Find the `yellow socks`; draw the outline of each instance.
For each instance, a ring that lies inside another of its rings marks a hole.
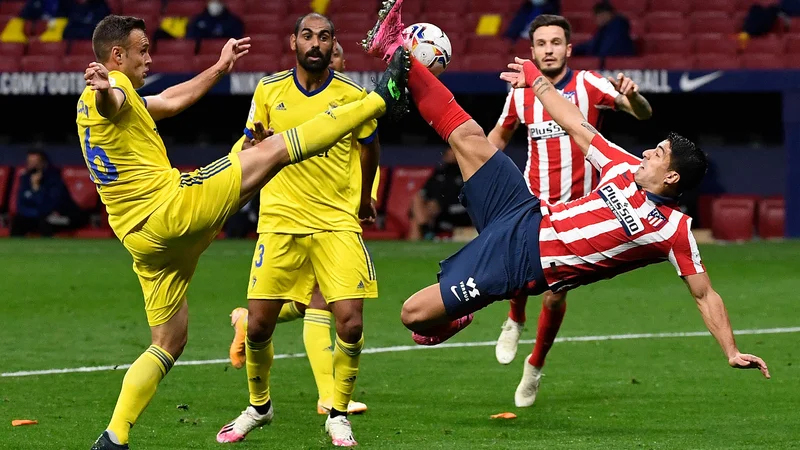
[[[250,404],[256,406],[261,406],[266,404],[270,400],[269,383],[269,376],[274,354],[274,350],[271,339],[265,342],[252,342],[248,337],[246,340],[246,367],[250,397]]]
[[[328,402],[332,399],[334,390],[332,343],[330,331],[332,314],[326,310],[307,309],[304,319],[303,339],[306,351],[319,393],[319,401]]]
[[[303,312],[299,311],[294,301],[290,301],[285,303],[284,303],[279,314],[277,321],[279,323],[289,322],[300,318],[304,317]]]
[[[156,393],[158,385],[174,364],[174,358],[163,349],[155,345],[151,345],[131,366],[124,377],[121,391],[109,425],[107,429],[113,433],[120,444],[128,444],[129,434],[131,428]]]
[[[337,335],[335,347],[333,354],[334,378],[334,395],[333,408],[342,412],[346,412],[354,390],[355,384],[359,369],[360,354],[364,343],[363,334],[357,343],[352,344],[344,342]]]
[[[365,122],[379,117],[384,113],[386,108],[384,100],[375,93],[370,93],[364,99],[334,108],[330,109],[324,113],[317,114],[314,118],[296,127],[282,133],[289,155],[291,163],[298,163],[312,156],[319,154],[328,149],[345,136]]]

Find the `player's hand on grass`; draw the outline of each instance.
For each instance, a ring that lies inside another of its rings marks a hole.
[[[761,358],[751,354],[746,354],[738,353],[729,359],[730,367],[742,369],[759,369],[767,379],[771,378],[767,365]]]
[[[86,86],[90,87],[92,91],[105,90],[110,89],[109,73],[106,67],[101,64],[93,61],[86,69],[84,77],[86,81]]]
[[[223,68],[225,73],[230,73],[232,70],[236,61],[240,58],[249,53],[250,43],[250,37],[246,37],[241,39],[229,39],[222,49],[220,58],[218,62]]]
[[[621,72],[619,72],[616,79],[608,76],[608,79],[619,93],[628,97],[632,97],[639,93],[639,88],[637,84],[630,78],[626,76]]]
[[[376,204],[374,200],[370,198],[369,202],[362,201],[359,209],[358,216],[361,224],[373,224],[375,221],[377,213],[376,210]]]

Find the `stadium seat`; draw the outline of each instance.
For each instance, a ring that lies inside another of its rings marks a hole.
[[[562,9],[561,13],[565,16],[569,16],[573,13],[591,13],[595,4],[597,3],[597,0],[572,0],[568,1],[562,2],[561,9]]]
[[[268,14],[288,20],[293,21],[297,18],[293,15],[289,17],[289,4],[294,2],[288,2],[284,0],[244,0],[246,13],[239,16],[243,19],[250,15],[257,15]]]
[[[745,57],[752,55],[782,55],[784,51],[785,42],[776,35],[768,35],[750,39],[745,50]]]
[[[341,13],[331,16],[334,23],[335,29],[337,36],[340,32],[357,33],[362,34],[362,39],[366,35],[366,31],[372,28],[375,23],[375,16],[361,13]]]
[[[10,167],[0,165],[0,214],[7,209],[7,195],[10,187],[11,175],[12,171]]]
[[[4,1],[0,1],[0,15],[5,15],[18,16],[25,4],[25,1],[2,0]]]
[[[680,13],[670,12],[651,12],[645,17],[647,33],[672,33],[688,35],[689,31],[689,21],[683,17]]]
[[[705,11],[692,13],[689,18],[690,22],[690,31],[693,33],[717,33],[729,35],[737,32],[737,27],[729,14],[718,12],[710,12]]]
[[[509,59],[507,55],[504,53],[502,54],[473,54],[467,55],[464,59],[464,64],[463,68],[465,71],[484,72],[494,72],[499,73],[506,69]]]
[[[11,186],[9,194],[8,207],[9,216],[12,217],[16,214],[17,205],[16,204],[16,199],[18,195],[19,185],[21,176],[26,170],[24,166],[20,166],[13,169],[13,178],[11,181]]]
[[[19,72],[21,69],[21,65],[20,58],[15,57],[13,58],[7,58],[3,57],[5,58],[0,58],[0,72]]]
[[[202,55],[215,55],[219,56],[222,48],[227,43],[228,39],[202,39],[200,43],[197,54]]]
[[[155,42],[155,49],[154,56],[164,56],[168,57],[174,55],[194,55],[197,44],[195,40],[187,39],[161,39]],[[219,49],[221,50],[221,45]]]
[[[311,3],[310,1],[292,1],[285,3],[289,3],[287,12],[289,16],[292,23],[292,28],[294,25],[294,21],[298,17],[307,13],[312,12]],[[281,19],[286,19],[282,17]]]
[[[219,59],[219,56],[215,55],[197,55],[192,58],[193,66],[193,73],[200,73],[214,65]],[[249,59],[254,57],[256,55],[248,54],[248,58],[243,59]],[[237,66],[241,61],[237,61]]]
[[[637,37],[642,36],[646,34],[646,20],[639,18],[631,18],[629,20],[630,24],[630,28],[632,37]]]
[[[628,17],[636,17],[641,15],[648,9],[647,0],[614,0],[613,4],[617,11]]]
[[[737,11],[737,6],[734,0],[704,0],[700,1],[696,0],[692,2],[691,9],[694,12],[716,12],[730,15]]]
[[[693,65],[693,60],[690,53],[676,53],[674,54],[662,54],[646,55],[644,58],[647,69],[680,70],[684,70],[691,69]]]
[[[467,46],[467,54],[499,54],[506,55],[509,53],[510,43],[506,40],[499,37],[477,36],[471,36],[468,41]]]
[[[436,24],[440,24],[447,23],[446,32],[449,37],[459,36],[460,34],[473,33],[475,24],[468,23],[468,20],[452,20],[453,18],[451,14],[436,12],[423,12],[415,22],[424,22]]]
[[[64,56],[67,52],[67,42],[63,41],[59,42],[43,42],[36,40],[32,40],[28,43],[27,54],[33,56]]]
[[[759,200],[758,205],[758,233],[761,238],[783,238],[785,235],[785,202],[783,198],[768,198]]]
[[[600,58],[592,57],[571,57],[569,60],[569,66],[574,69],[579,70],[601,70],[602,66]]]
[[[57,72],[61,70],[62,57],[51,55],[46,56],[23,56],[21,59],[21,71],[26,72]]]
[[[800,34],[793,34],[785,36],[785,43],[784,50],[787,55],[800,55]]]
[[[589,12],[587,13],[575,13],[571,14],[566,18],[569,20],[573,33],[593,33],[596,29],[596,24],[594,16]]]
[[[245,28],[246,35],[273,33],[284,36],[288,36],[293,31],[294,25],[294,21],[285,20],[285,17],[280,17],[269,14],[250,14],[242,18]]]
[[[25,44],[19,43],[12,43],[0,42],[0,53],[3,59],[12,58],[18,58],[22,56],[25,52]]]
[[[510,52],[510,56],[518,56],[524,58],[531,59],[531,42],[527,39],[518,39],[514,44]],[[580,42],[573,39],[573,45]],[[455,47],[454,49],[454,56],[456,56]]]
[[[594,36],[590,33],[572,33],[570,39],[571,43],[574,45],[580,44],[587,41],[591,40]]]
[[[386,230],[400,233],[400,237],[405,237],[408,231],[409,225],[409,209],[413,198],[424,185],[430,176],[433,174],[434,168],[430,167],[414,167],[402,166],[393,168],[387,201],[386,220]]]
[[[466,10],[467,13],[495,13],[503,15],[515,13],[519,8],[519,3],[512,1],[501,1],[471,0],[464,0],[464,2],[469,4]],[[428,2],[428,9],[430,9],[431,4],[438,5],[438,2]],[[449,22],[441,22],[441,24],[446,24]],[[454,20],[451,18],[450,23]]]
[[[652,13],[670,13],[687,14],[692,8],[692,0],[674,0],[668,1],[656,0],[650,2],[650,6],[649,11]]]
[[[192,72],[192,56],[186,55],[169,55],[171,56],[161,58],[157,61],[154,62],[151,69],[153,73],[188,73]]]
[[[742,68],[754,70],[776,70],[785,68],[787,64],[783,56],[781,55],[770,54],[766,55],[748,54],[749,55],[744,55],[739,58]]]
[[[736,70],[741,68],[741,64],[738,58],[733,54],[698,54],[693,57],[693,68],[699,70]]]
[[[66,166],[61,170],[63,180],[72,198],[80,209],[87,211],[93,211],[97,208],[99,197],[95,184],[91,181],[88,170],[86,166]]]
[[[161,2],[157,1],[126,0],[124,0],[122,8],[125,15],[129,15],[139,17],[141,18],[146,17],[160,16],[162,7]],[[146,24],[152,26],[154,25],[148,24]]]
[[[636,57],[609,57],[605,59],[603,68],[607,70],[621,71],[630,70],[646,69],[647,65],[644,58]]]
[[[699,34],[694,37],[695,42],[694,46],[696,56],[702,56],[708,54],[721,55],[719,54],[734,56],[737,54],[737,42],[729,36],[721,34]]]
[[[453,15],[453,17],[457,17],[466,12],[472,12],[471,6],[469,1],[461,0],[438,0],[434,2],[425,2],[424,7],[424,11],[435,12],[448,13]],[[403,12],[405,12],[406,5],[404,2],[403,7]]]
[[[644,52],[648,54],[680,54],[691,55],[693,50],[693,42],[684,35],[678,34],[649,34],[643,38],[644,46]]]
[[[326,13],[328,14],[343,13],[360,13],[372,15],[373,17],[377,14],[379,3],[375,2],[359,0],[334,0],[329,3]],[[304,2],[296,2],[300,4]]]
[[[208,2],[201,0],[174,0],[167,2],[163,12],[163,16],[168,17],[184,17],[191,18],[203,12]]]
[[[274,55],[282,54],[283,50],[283,41],[289,39],[285,36],[271,33],[269,34],[260,34],[250,35],[251,39],[251,45],[250,54],[256,54],[261,55],[265,54]]]
[[[61,70],[68,72],[79,72],[84,73],[89,63],[95,60],[91,57],[89,57],[82,55],[66,55],[62,60]]]
[[[366,35],[364,32],[352,32],[354,31],[341,32],[341,33],[337,31],[336,36],[338,41],[346,53],[346,57],[350,54],[357,52],[363,52],[363,50],[360,46],[360,41],[364,39]]]
[[[753,198],[728,196],[722,196],[713,200],[712,205],[712,233],[715,239],[727,241],[740,241],[753,239],[755,223],[756,200]]]
[[[90,57],[94,57],[94,54],[91,40],[74,40],[69,42],[69,55],[78,55]]]

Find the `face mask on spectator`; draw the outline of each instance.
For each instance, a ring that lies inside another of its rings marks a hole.
[[[220,1],[210,1],[207,8],[210,15],[213,16],[218,16],[222,13],[224,9],[224,4]]]

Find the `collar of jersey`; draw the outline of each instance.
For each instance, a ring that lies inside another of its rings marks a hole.
[[[668,206],[677,204],[677,199],[671,198],[672,197],[661,196],[645,190],[646,195],[648,199],[654,203],[667,205]],[[638,189],[642,189],[642,187],[637,184]]]
[[[573,76],[573,72],[571,68],[568,67],[566,72],[563,78],[557,83],[553,86],[558,90],[563,90],[571,80]]]
[[[327,86],[331,83],[334,77],[334,71],[329,68],[329,75],[325,82],[318,88],[313,91],[307,91],[299,82],[297,78],[297,73],[296,68],[292,68],[292,75],[295,85],[299,91],[308,97],[313,96],[325,90]]]

